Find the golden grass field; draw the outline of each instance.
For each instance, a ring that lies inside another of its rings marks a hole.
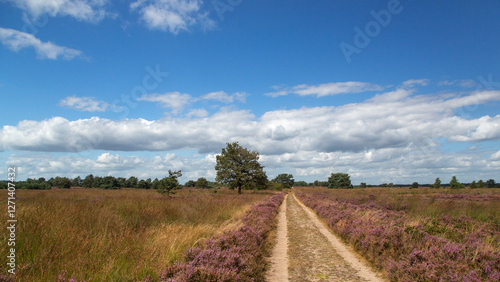
[[[270,192],[247,192],[239,196],[233,191],[221,191],[215,194],[209,190],[181,190],[171,198],[160,195],[154,190],[123,189],[119,190],[73,189],[65,190],[54,189],[50,190],[16,190],[16,216],[18,220],[16,235],[16,276],[18,281],[55,281],[63,271],[67,271],[66,277],[96,281],[133,281],[140,280],[147,275],[154,277],[169,264],[181,259],[186,249],[203,239],[227,229],[236,228],[239,220],[250,206],[268,196]],[[7,204],[4,197],[1,206],[0,221],[7,222]],[[2,232],[2,253],[7,253],[7,232]],[[6,274],[6,256],[0,258],[0,271]]]

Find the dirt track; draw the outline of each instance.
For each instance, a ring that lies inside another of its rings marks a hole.
[[[338,239],[328,229],[313,212],[301,203],[294,194],[290,194],[285,200],[280,210],[277,234],[277,242],[271,258],[271,268],[268,274],[268,281],[383,281]]]

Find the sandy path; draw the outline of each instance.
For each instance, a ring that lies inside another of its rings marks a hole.
[[[369,267],[363,264],[342,242],[338,240],[318,218],[315,213],[301,203],[292,193],[290,196],[285,198],[278,216],[277,242],[273,250],[270,269],[267,276],[267,281],[381,281]]]
[[[316,214],[297,199],[293,193],[293,198],[296,203],[301,206],[302,210],[307,214],[310,220],[321,234],[326,238],[335,251],[340,256],[350,269],[355,272],[339,279],[334,278],[333,280],[339,280],[346,281],[348,277],[354,278],[353,274],[361,279],[354,279],[354,281],[383,281],[362,261],[351,251],[321,222]],[[338,262],[333,263],[337,264]]]
[[[270,263],[271,266],[267,276],[267,281],[273,282],[288,281],[288,265],[287,246],[288,242],[287,227],[287,216],[286,218],[287,199],[288,195],[286,195],[278,215],[278,222],[276,239],[277,241],[274,247],[271,258]]]

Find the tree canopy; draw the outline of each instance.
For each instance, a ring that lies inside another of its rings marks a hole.
[[[295,182],[292,174],[281,173],[283,174],[279,174],[275,179],[273,179],[274,182],[282,184],[284,188],[290,188],[294,185],[294,181]]]
[[[353,188],[350,178],[349,174],[345,173],[332,173],[330,177],[328,179],[328,188],[333,189],[348,189]]]
[[[228,186],[231,189],[236,189],[240,195],[242,189],[251,189],[266,185],[268,180],[262,165],[258,162],[259,158],[259,153],[256,151],[251,151],[239,145],[237,141],[233,143],[227,143],[226,148],[223,148],[221,154],[216,157],[216,164],[215,168],[216,172],[216,181]]]

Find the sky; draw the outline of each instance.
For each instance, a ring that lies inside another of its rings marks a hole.
[[[61,176],[112,175],[116,177],[163,178],[171,170],[182,170],[181,182],[202,177],[214,181],[216,156],[228,142],[239,142],[243,147],[257,151],[270,179],[281,173],[292,173],[296,181],[326,181],[331,172],[349,173],[353,184],[410,183],[433,183],[438,176],[445,184],[455,175],[462,182],[493,179],[500,180],[500,93],[500,2],[496,0],[473,1],[415,0],[354,1],[326,0],[307,1],[289,0],[138,0],[134,1],[88,0],[0,0],[0,162],[5,164],[5,178],[9,165],[18,167],[18,179]]]

